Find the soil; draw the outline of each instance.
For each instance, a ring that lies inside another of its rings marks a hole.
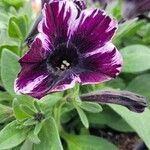
[[[113,130],[109,129],[91,129],[92,134],[102,137],[106,139],[111,142],[117,146],[119,150],[134,150],[135,147],[137,147],[137,145],[141,143],[141,140],[136,133],[127,133],[117,132]],[[146,150],[146,148],[145,148],[141,150]]]

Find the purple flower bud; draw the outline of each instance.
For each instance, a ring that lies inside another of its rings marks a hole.
[[[90,9],[82,10],[79,14],[79,10],[76,6],[76,4],[71,1],[65,0],[61,0],[63,1],[49,3],[44,5],[42,12],[42,19],[38,26],[38,33],[31,45],[29,50],[19,61],[22,67],[21,71],[18,76],[15,83],[15,91],[18,93],[27,94],[37,98],[40,98],[52,92],[61,91],[71,88],[75,85],[76,81],[77,82],[83,85],[88,84],[94,84],[99,83],[110,80],[114,78],[120,73],[122,65],[122,58],[119,52],[112,43],[112,38],[117,28],[117,23],[104,12],[98,9]]]
[[[123,6],[122,14],[125,19],[131,19],[137,16],[146,12],[150,11],[150,0],[123,0],[124,8]]]
[[[93,92],[88,94],[82,95],[80,96],[81,100],[85,101],[89,101],[103,103],[109,103],[122,105],[127,107],[129,110],[140,113],[144,111],[145,107],[147,107],[147,103],[145,97],[141,96],[131,92],[127,91],[100,91],[96,92]]]

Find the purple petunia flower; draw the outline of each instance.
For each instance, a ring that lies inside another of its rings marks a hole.
[[[39,22],[42,20],[42,14],[40,14],[38,18],[36,20],[31,31],[28,36],[27,36],[25,41],[28,46],[30,47],[30,46],[33,41],[35,37],[38,33],[38,28],[37,30]],[[86,8],[86,1],[84,0],[72,0],[78,9],[78,10],[80,14],[80,10],[82,10]],[[42,8],[43,8],[45,3],[49,4],[48,3],[63,1],[64,0],[42,0]]]
[[[117,28],[117,23],[108,16],[103,11],[96,9],[89,9],[83,10],[79,13],[78,9],[72,1],[64,0],[63,1],[48,3],[50,4],[45,4],[42,12],[43,16],[41,21],[38,27],[39,34],[35,38],[31,45],[30,49],[19,61],[22,67],[21,71],[18,76],[15,83],[15,91],[18,93],[27,94],[39,99],[49,93],[58,91],[62,91],[73,87],[75,84],[77,82],[83,85],[88,84],[94,84],[103,82],[114,78],[120,73],[122,64],[122,58],[120,54],[117,49],[113,45],[111,40]]]

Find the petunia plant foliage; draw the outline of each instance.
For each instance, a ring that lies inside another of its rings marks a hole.
[[[33,11],[39,3],[32,1],[21,0],[9,1],[3,0],[0,4],[0,42],[0,74],[1,72],[0,83],[0,150],[15,150],[17,149],[24,150],[100,150],[109,149],[114,150],[118,149],[116,145],[101,136],[98,132],[100,130],[107,129],[116,132],[135,132],[144,142],[149,149],[150,147],[149,137],[150,129],[150,111],[148,107],[149,99],[150,101],[148,92],[150,85],[145,79],[149,78],[149,74],[150,66],[148,62],[150,58],[150,45],[148,32],[150,32],[148,19],[142,18],[131,19],[130,17],[125,17],[119,5],[120,1],[110,1],[105,3],[97,2],[101,5],[95,5],[96,1],[72,0],[41,0],[41,9],[39,13]],[[128,2],[123,1],[123,6]],[[144,27],[145,23],[148,27]],[[138,126],[134,125],[138,122]],[[97,131],[96,135],[94,131]]]

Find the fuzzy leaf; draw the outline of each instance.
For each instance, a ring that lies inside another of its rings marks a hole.
[[[0,135],[0,150],[7,149],[14,147],[18,145],[24,141],[27,135],[28,129],[21,129],[17,128],[17,121],[14,121],[12,122],[5,127],[5,128],[1,130]]]
[[[121,106],[111,105],[109,105],[112,109],[120,115],[121,115],[124,120],[131,126],[144,141],[148,148],[150,149],[150,142],[149,138],[150,132],[150,110],[148,109],[147,109],[142,113],[140,114],[134,113]]]
[[[147,47],[143,45],[130,45],[132,46],[128,46],[122,49],[121,48],[121,53],[123,57],[124,62],[123,71],[124,72],[131,73],[135,73],[145,71],[149,69],[150,69],[150,63],[148,63],[150,59],[150,48]]]
[[[11,17],[9,21],[8,32],[9,36],[13,38],[16,38],[21,40],[25,39],[25,38],[27,34],[27,18],[26,16],[22,16],[17,18],[15,17]]]
[[[94,136],[86,135],[78,135],[80,136],[75,135],[71,135],[67,134],[65,138],[67,142],[69,150],[117,150],[117,147],[116,147],[112,144],[106,140],[102,138]]]
[[[101,108],[100,104],[92,102],[82,102],[80,106],[80,107],[86,111],[94,113],[98,113],[102,111],[102,106]]]
[[[150,107],[150,74],[144,74],[140,75],[133,79],[128,85],[126,89],[130,91],[135,92],[144,96],[148,99],[149,109]]]
[[[76,111],[77,109],[78,114],[83,125],[87,128],[89,128],[89,124],[88,119],[84,111],[78,106],[76,106]]]
[[[18,98],[15,98],[13,101],[13,109],[15,116],[17,120],[23,120],[27,118],[30,118],[30,115],[29,115],[23,111],[22,110],[20,107],[22,105],[27,105],[33,109],[34,109],[33,105],[33,101],[31,97],[27,96],[22,96]]]
[[[17,75],[20,69],[20,67],[18,61],[18,57],[13,53],[6,49],[5,50],[4,49],[2,53],[1,64],[1,76],[3,84],[5,88],[11,95],[15,97],[16,95],[15,91],[14,90],[14,82]]]
[[[54,119],[50,117],[50,118],[43,123],[43,126],[39,134],[39,139],[42,141],[38,144],[34,144],[34,150],[42,150],[40,149],[45,150],[63,150],[63,149],[60,139],[56,123]]]

